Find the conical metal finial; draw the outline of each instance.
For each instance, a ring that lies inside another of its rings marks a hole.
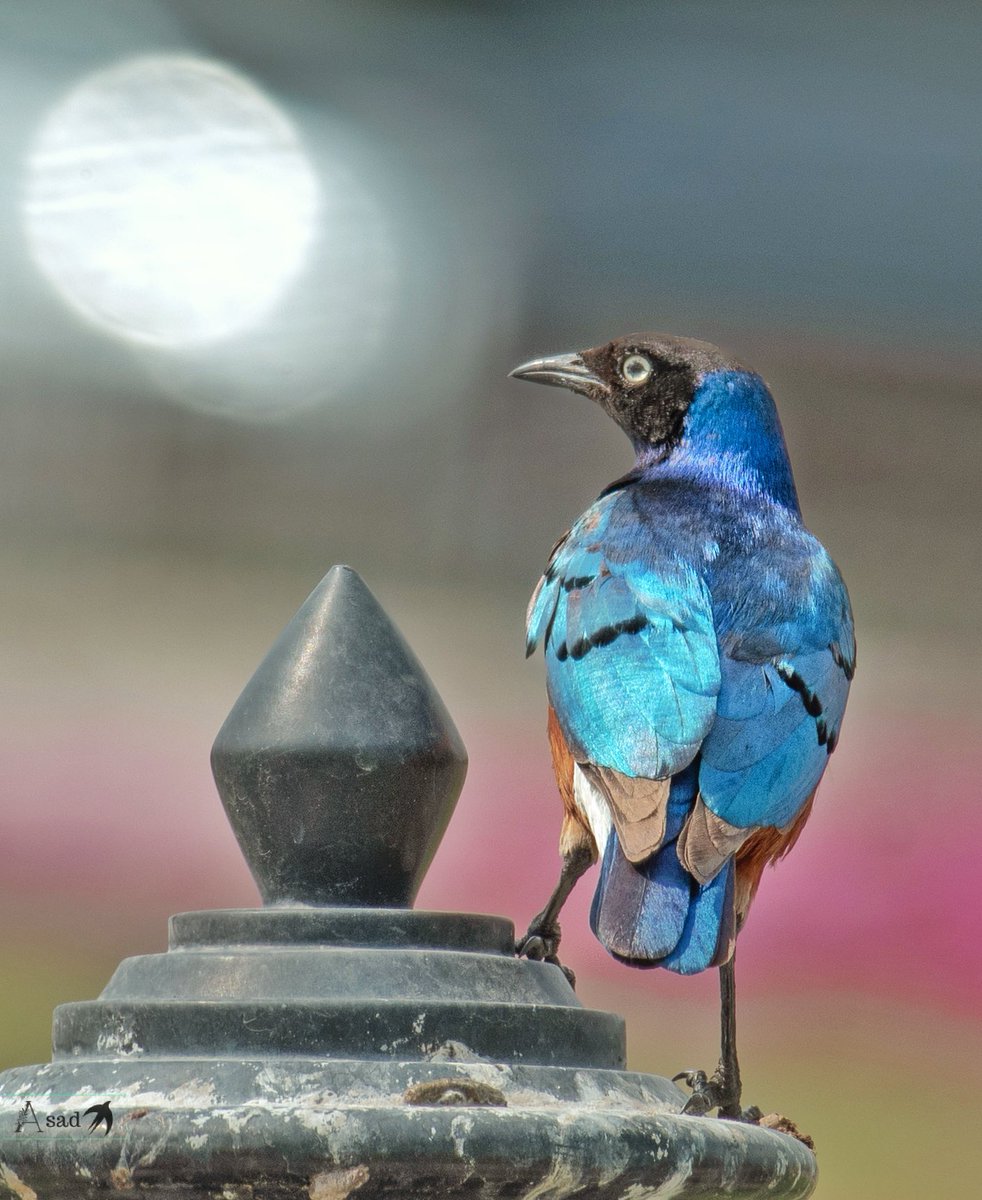
[[[466,771],[466,752],[452,720],[418,660],[356,572],[344,565],[332,568],[280,636],[240,696],[218,734],[212,752],[212,769],[225,810],[265,902],[326,905],[411,906],[456,804]]]

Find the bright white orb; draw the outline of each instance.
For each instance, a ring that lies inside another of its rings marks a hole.
[[[285,115],[247,79],[220,63],[183,56],[138,57],[89,76],[49,113],[34,141],[27,164],[24,210],[29,246],[38,265],[72,307],[104,328],[135,342],[174,347],[208,342],[251,329],[270,313],[304,266],[317,224],[320,194],[317,179],[296,133]]]

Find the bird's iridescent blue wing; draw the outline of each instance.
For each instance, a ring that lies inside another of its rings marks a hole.
[[[702,800],[713,814],[739,829],[767,826],[786,828],[795,818],[817,786],[837,739],[854,668],[855,646],[851,612],[842,579],[819,544],[815,543],[807,564],[810,577],[809,599],[792,619],[749,622],[721,634],[721,683],[716,719],[702,746],[699,785]]]
[[[580,520],[557,547],[530,606],[528,625],[529,648],[543,641],[549,694],[570,748],[585,761],[611,768],[628,776],[663,780],[691,763],[713,721],[720,682],[719,660],[710,593],[702,576],[680,557],[664,553],[635,557],[619,542],[612,521],[619,498],[617,493],[602,497]]]

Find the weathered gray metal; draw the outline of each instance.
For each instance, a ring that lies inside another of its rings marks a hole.
[[[261,909],[187,913],[171,918],[169,951],[123,961],[98,1000],[64,1005],[55,1012],[53,1062],[0,1075],[0,1196],[13,1200],[135,1196],[261,1200],[423,1197],[644,1200],[648,1197],[806,1197],[814,1187],[815,1158],[788,1135],[731,1122],[677,1115],[685,1096],[666,1079],[624,1071],[624,1024],[618,1016],[583,1009],[558,967],[514,958],[512,923],[490,916],[413,911],[408,907],[457,797],[466,764],[458,736],[422,670],[356,574],[336,567],[306,603],[249,684],[220,733],[213,759],[223,799],[264,896],[284,901]],[[47,1128],[48,1116],[68,1116],[108,1101],[114,1117],[113,1129]],[[370,881],[396,864],[397,884]],[[409,850],[399,859],[401,832]]]

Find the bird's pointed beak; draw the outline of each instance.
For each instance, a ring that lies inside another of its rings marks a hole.
[[[558,355],[533,360],[523,364],[510,372],[509,377],[565,388],[584,394],[595,400],[609,393],[606,383],[589,369],[581,356],[575,353]]]

